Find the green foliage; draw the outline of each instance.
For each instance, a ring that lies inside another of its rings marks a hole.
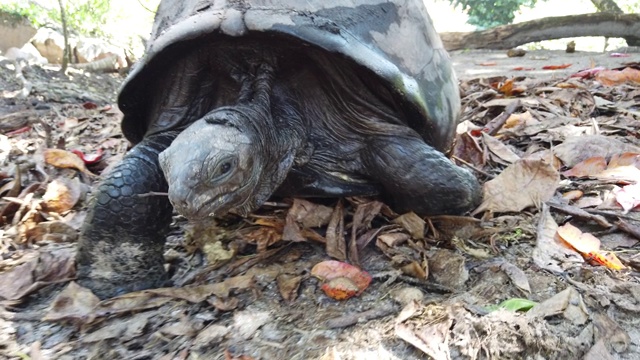
[[[493,1],[479,0],[448,0],[452,5],[456,6],[460,5],[464,11],[468,14],[469,18],[468,23],[476,26],[480,28],[487,28],[499,25],[509,24],[513,21],[515,14],[522,6],[533,7],[537,0],[497,0]]]
[[[509,311],[518,312],[516,311],[525,312],[529,310],[537,304],[536,302],[527,299],[517,298],[508,299],[497,305],[487,306],[486,310],[490,312],[495,311],[499,309],[504,309]]]
[[[99,36],[104,35],[101,29],[106,22],[110,9],[110,0],[65,0],[65,7],[68,27],[71,33],[93,36]],[[0,0],[0,9],[10,13],[18,14],[26,17],[37,27],[48,26],[46,27],[60,28],[61,24],[60,11],[57,1],[48,1]]]

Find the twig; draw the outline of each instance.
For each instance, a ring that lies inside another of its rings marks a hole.
[[[619,221],[615,223],[619,229],[636,238],[636,239],[640,239],[640,227],[633,225],[628,223],[623,220],[619,220]]]
[[[551,201],[547,202],[547,204],[555,209],[559,210],[570,215],[576,216],[581,218],[585,218],[594,221],[600,225],[606,228],[611,228],[613,225],[610,223],[603,217],[599,215],[592,214],[585,210],[568,204],[564,204]]]
[[[585,209],[585,211],[589,212],[589,213],[602,215],[607,216],[616,217],[621,219],[625,219],[633,221],[640,221],[640,219],[639,219],[626,215],[599,210],[593,209]]]
[[[328,328],[344,328],[353,325],[357,323],[371,320],[387,316],[398,311],[398,307],[391,302],[385,302],[385,303],[377,305],[372,309],[358,313],[344,315],[336,318],[330,319],[325,323]]]
[[[515,110],[521,106],[521,102],[519,98],[517,100],[510,103],[501,114],[496,117],[490,121],[486,124],[485,128],[488,134],[492,136],[496,134],[504,125],[508,119],[515,111]]]
[[[456,156],[452,156],[452,160],[453,159],[460,162],[471,169],[485,176],[490,179],[496,178],[495,177],[495,176],[488,173],[475,167],[474,165]]]
[[[141,194],[137,194],[138,197],[142,197],[159,196],[163,196],[168,197],[168,193],[166,192],[157,192],[152,191],[145,193]]]

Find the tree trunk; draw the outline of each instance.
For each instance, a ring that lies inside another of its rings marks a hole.
[[[617,4],[614,0],[591,0],[591,1],[598,10],[600,12],[608,12],[613,13],[620,14],[624,13]]]
[[[63,0],[58,0],[59,5],[60,9],[61,20],[62,24],[64,41],[64,48],[62,61],[61,72],[65,73],[67,69],[71,55],[69,43],[69,37],[67,24],[66,17],[66,13],[64,5]]]
[[[614,0],[590,0],[598,10],[600,12],[607,12],[617,14],[623,14],[623,11],[617,4]],[[629,37],[625,39],[628,46],[640,46],[640,39],[637,37]],[[605,41],[605,50],[606,46],[608,38]]]
[[[447,50],[472,49],[508,49],[531,42],[572,37],[591,36],[618,37],[634,40],[640,40],[640,14],[594,13],[590,14],[556,17],[551,17],[515,24],[501,26],[482,31],[466,33],[457,32],[441,33],[441,37]]]

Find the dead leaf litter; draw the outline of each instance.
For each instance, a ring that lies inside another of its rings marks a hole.
[[[412,213],[397,214],[376,199],[356,198],[328,200],[275,199],[246,219],[228,215],[207,226],[189,224],[176,215],[164,256],[174,287],[141,291],[102,301],[75,283],[75,241],[86,212],[88,198],[104,172],[120,160],[129,145],[118,130],[121,115],[113,103],[120,76],[75,72],[67,76],[35,66],[21,69],[34,86],[26,99],[10,65],[1,63],[0,74],[3,95],[0,104],[0,222],[0,302],[0,357],[10,359],[30,358],[234,359],[423,359],[425,354],[435,359],[544,358],[635,359],[640,357],[640,184],[640,91],[634,68],[578,73],[576,77],[551,79],[491,77],[463,80],[463,117],[452,159],[473,170],[484,184],[484,201],[472,216],[437,216],[424,219]]]

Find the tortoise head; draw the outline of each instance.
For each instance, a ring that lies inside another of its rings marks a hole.
[[[285,177],[293,161],[277,159],[277,165],[263,148],[265,142],[250,124],[261,123],[260,119],[253,118],[260,115],[239,107],[225,107],[214,110],[192,124],[176,137],[171,146],[160,154],[159,161],[169,186],[169,199],[178,212],[190,220],[201,220],[206,218],[225,214],[230,211],[244,216],[264,203]]]

